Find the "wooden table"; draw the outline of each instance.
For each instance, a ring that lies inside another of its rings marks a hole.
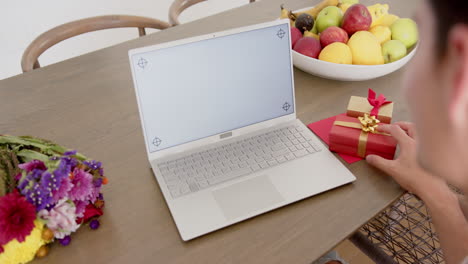
[[[104,193],[107,204],[100,229],[92,231],[85,227],[74,234],[72,244],[67,247],[54,244],[48,257],[34,263],[126,263],[308,263],[324,254],[390,204],[402,194],[402,190],[391,179],[363,162],[347,165],[357,178],[355,183],[296,203],[188,242],[181,240],[147,160],[127,54],[129,49],[271,20],[279,16],[279,5],[284,2],[287,7],[296,9],[312,5],[310,0],[264,0],[252,4],[85,55],[14,77],[0,81],[0,133],[19,135],[32,135],[50,139],[66,146],[77,148],[91,157],[103,161],[110,184],[105,186]],[[364,82],[339,82],[318,78],[295,69],[296,98],[298,107],[298,117],[306,124],[344,112],[350,95],[366,95],[367,88],[372,88],[397,102],[395,114],[395,120],[408,119],[407,109],[399,91],[402,71],[375,80]],[[391,0],[391,11],[403,17],[411,16],[418,1]],[[362,0],[366,4],[377,2]]]

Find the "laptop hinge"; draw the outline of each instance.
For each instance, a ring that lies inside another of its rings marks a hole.
[[[221,138],[219,139],[224,139],[232,136],[232,131],[226,133],[224,133],[219,136]]]

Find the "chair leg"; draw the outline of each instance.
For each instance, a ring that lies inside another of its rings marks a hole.
[[[394,259],[387,255],[384,251],[374,244],[364,235],[360,232],[358,231],[352,235],[349,239],[353,244],[357,247],[373,261],[378,264],[398,264]]]
[[[147,35],[146,34],[145,28],[138,28],[140,38],[142,36],[143,36]]]
[[[33,66],[33,70],[34,69],[40,68],[40,64],[39,64],[38,60],[36,60]]]

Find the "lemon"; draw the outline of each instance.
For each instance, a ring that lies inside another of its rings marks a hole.
[[[367,31],[358,31],[350,38],[347,44],[351,50],[353,60],[353,64],[362,65],[373,65],[384,64],[384,59],[381,50],[381,46],[378,39],[371,33]]]
[[[375,35],[379,41],[380,45],[381,44],[391,39],[392,32],[391,31],[389,27],[381,26],[377,26],[373,27],[368,31]]]
[[[319,60],[335,63],[340,64],[352,64],[352,54],[350,49],[346,44],[339,42],[335,42],[331,44],[326,46],[321,52],[319,56]]]

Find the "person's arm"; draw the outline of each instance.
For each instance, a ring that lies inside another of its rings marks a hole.
[[[445,181],[426,172],[417,164],[416,156],[415,131],[411,124],[407,123],[397,123],[394,125],[380,126],[378,131],[389,133],[397,140],[400,147],[400,154],[398,158],[394,160],[387,160],[375,155],[369,155],[366,160],[372,165],[382,170],[394,178],[402,187],[420,197],[425,203],[429,210],[434,225],[439,237],[442,250],[447,264],[460,264],[468,254],[468,223],[464,215],[460,204],[457,195],[450,190]]]
[[[468,221],[468,197],[464,195],[458,195],[458,198],[460,206],[464,214],[466,220],[467,219]]]
[[[428,185],[426,190],[421,190],[417,195],[423,200],[431,215],[433,223],[437,232],[444,255],[445,259],[448,264],[460,264],[468,254],[468,224],[459,203],[457,195],[451,191],[445,183],[430,182]],[[434,183],[438,185],[431,186]]]

